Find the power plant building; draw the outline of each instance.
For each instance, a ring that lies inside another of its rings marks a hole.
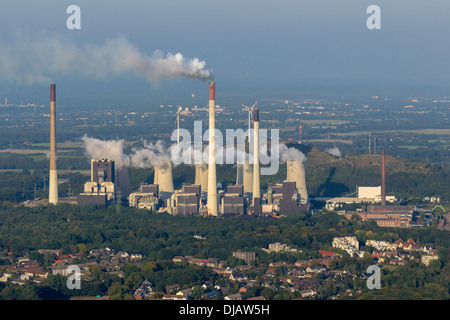
[[[244,189],[243,185],[231,185],[227,187],[227,192],[222,195],[221,200],[221,210],[222,216],[226,217],[239,216],[245,214],[246,204],[246,200],[244,197]]]
[[[297,213],[303,210],[309,210],[309,205],[304,205],[300,203],[300,199],[298,191],[296,188],[296,182],[286,182],[275,184],[269,184],[267,191],[263,196],[262,213],[266,215],[276,213],[282,215],[288,215]]]
[[[91,181],[86,182],[84,186],[84,192],[79,194],[77,198],[77,204],[95,204],[106,205],[115,199],[115,162],[111,160],[105,159],[100,160],[92,159],[91,162]]]
[[[202,214],[203,209],[203,205],[201,199],[201,189],[200,185],[183,185],[183,189],[175,191],[170,198],[164,200],[164,206],[160,208],[160,212],[166,212],[172,215],[179,215],[183,216],[188,215],[198,215]]]
[[[134,207],[140,209],[146,209],[151,211],[155,211],[159,209],[159,186],[152,184],[141,184],[138,192],[133,192],[128,196],[129,206]]]

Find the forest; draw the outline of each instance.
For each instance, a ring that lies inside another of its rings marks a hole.
[[[447,231],[437,230],[433,227],[421,228],[381,228],[372,223],[363,223],[356,219],[348,220],[334,213],[312,215],[305,212],[280,219],[228,219],[197,217],[176,217],[125,207],[119,213],[112,207],[78,206],[65,204],[31,207],[16,206],[8,202],[2,202],[0,209],[0,256],[6,256],[9,251],[18,257],[27,252],[35,255],[38,249],[61,249],[65,253],[86,253],[93,249],[109,247],[119,251],[144,254],[142,268],[129,264],[124,266],[125,278],[121,279],[100,270],[91,270],[94,278],[82,291],[71,292],[66,289],[64,276],[50,276],[40,287],[30,284],[20,287],[8,285],[0,290],[0,297],[4,299],[31,297],[35,299],[68,298],[77,295],[90,295],[107,294],[113,299],[131,299],[131,295],[144,278],[153,282],[157,291],[163,292],[164,286],[175,283],[187,286],[195,286],[207,281],[212,284],[222,281],[210,268],[174,263],[170,260],[175,256],[192,256],[196,258],[219,258],[234,266],[237,262],[230,255],[237,249],[254,251],[258,255],[254,265],[261,267],[267,266],[270,262],[285,261],[293,264],[297,259],[312,259],[321,257],[317,250],[337,251],[331,247],[332,238],[340,236],[356,235],[364,250],[370,251],[374,248],[364,247],[364,241],[371,239],[393,242],[399,238],[412,239],[418,243],[434,246],[438,250],[440,259],[427,267],[422,264],[411,261],[408,265],[394,268],[383,268],[383,282],[389,289],[372,292],[363,291],[360,298],[398,299],[409,298],[449,299],[450,286],[450,238]],[[350,270],[356,274],[362,273],[372,260],[353,258],[345,255],[341,262],[329,267],[336,270]],[[326,279],[317,279],[322,289],[320,297],[325,299],[338,291],[353,288],[359,284],[349,279],[342,279],[342,287],[331,286]],[[294,255],[283,253],[266,253],[262,249],[275,242],[280,242],[296,248],[302,251]],[[266,289],[263,294],[272,299],[291,299],[295,297],[287,292],[270,292]],[[194,238],[195,234],[202,235],[205,240]],[[196,287],[200,296],[206,290]],[[264,288],[260,288],[252,292],[261,294]]]

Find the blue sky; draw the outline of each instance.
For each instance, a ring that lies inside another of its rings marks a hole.
[[[38,39],[56,36],[76,45],[91,44],[102,44],[107,40],[121,36],[138,48],[141,53],[151,55],[156,50],[174,53],[181,52],[186,58],[197,58],[206,62],[206,67],[213,70],[215,81],[224,86],[247,86],[251,84],[265,86],[285,86],[311,84],[401,84],[450,85],[450,79],[450,36],[450,2],[446,0],[388,0],[294,0],[274,0],[208,1],[201,0],[181,1],[85,1],[16,0],[0,2],[0,40],[5,46],[21,38]],[[81,7],[81,30],[68,30],[66,26],[67,14],[66,9],[71,3]],[[367,30],[367,7],[374,4],[381,8],[381,30]],[[125,74],[113,81],[142,86],[148,85],[144,79]],[[86,79],[78,75],[69,76],[55,73],[50,75],[54,82],[69,78],[73,83],[99,80]],[[178,79],[165,82],[161,85],[193,85],[191,80]],[[11,84],[2,77],[0,71],[0,81],[3,90]]]

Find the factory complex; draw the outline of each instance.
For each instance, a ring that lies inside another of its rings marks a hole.
[[[253,135],[249,129],[247,144],[250,149],[250,139],[253,139],[253,164],[247,158],[243,164],[235,164],[236,172],[236,182],[222,187],[216,172],[215,114],[216,110],[215,95],[215,82],[209,82],[209,156],[207,162],[191,165],[195,173],[195,184],[183,184],[181,189],[175,190],[172,174],[173,163],[168,159],[153,166],[154,180],[152,184],[141,182],[139,190],[130,190],[129,186],[128,167],[117,168],[113,159],[91,159],[91,180],[85,183],[83,192],[77,196],[77,205],[119,205],[127,201],[129,206],[177,216],[208,216],[229,218],[236,217],[280,217],[310,210],[310,203],[306,186],[305,159],[286,159],[287,173],[285,179],[277,183],[269,183],[265,192],[261,193],[260,176],[260,129],[259,108],[251,108],[253,128]],[[386,198],[389,202],[397,200],[390,196],[386,197],[385,184],[385,154],[383,149],[382,160],[382,185],[378,187],[360,187],[358,198],[336,198],[327,200],[325,209],[334,210],[346,203],[358,203],[367,202],[371,205],[358,212],[345,214],[349,220],[356,213],[362,220],[375,219],[380,226],[409,226],[415,209],[403,206],[386,204]],[[49,203],[58,204],[56,157],[55,84],[50,85],[50,164]]]

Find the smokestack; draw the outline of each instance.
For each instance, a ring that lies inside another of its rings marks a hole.
[[[305,205],[308,201],[308,195],[306,186],[305,171],[304,162],[301,160],[287,160],[287,182],[295,182],[297,190],[300,196],[300,202]]]
[[[215,149],[215,83],[210,81],[209,86],[209,153],[208,176],[208,185],[207,204],[207,208],[210,215],[217,216],[218,214],[217,186],[216,170]]]
[[[254,154],[253,177],[253,199],[258,198],[260,198],[260,166],[259,161],[260,163],[259,150],[259,108],[255,108],[254,111],[254,118],[253,116],[254,122]]]
[[[57,178],[56,155],[56,99],[55,84],[51,84],[50,87],[50,161],[49,184],[49,203],[56,204],[58,203],[58,187]]]
[[[207,192],[208,190],[208,166],[205,162],[201,164],[196,164],[195,167],[195,185],[200,185],[201,187],[201,192]]]
[[[154,166],[154,183],[155,185],[159,185],[158,174],[158,167],[156,166]]]
[[[386,205],[386,198],[385,179],[385,151],[383,148],[382,153],[382,173],[381,198],[381,205],[384,206]]]

